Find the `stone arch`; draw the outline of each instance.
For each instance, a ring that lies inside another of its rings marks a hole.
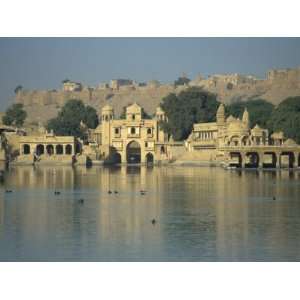
[[[30,145],[28,144],[24,144],[23,147],[23,154],[27,155],[30,154]]]
[[[58,155],[62,155],[63,153],[63,147],[60,143],[59,145],[56,145],[56,154]]]
[[[242,146],[246,146],[249,145],[249,140],[248,136],[242,136],[241,140],[241,144]]]
[[[127,163],[140,163],[141,161],[141,148],[140,144],[136,141],[132,141],[128,143],[126,149],[126,159]]]
[[[116,164],[120,164],[122,162],[121,155],[120,153],[116,152],[113,154],[113,162]]]
[[[240,152],[230,152],[229,155],[231,160],[235,160],[230,162],[229,166],[232,166],[241,168],[242,166],[242,156]]]
[[[67,144],[65,148],[65,152],[67,155],[71,155],[72,153],[72,145],[68,144]]]
[[[54,153],[54,146],[52,144],[48,144],[46,147],[46,151],[48,155],[53,155]]]
[[[45,154],[43,153],[45,152],[44,145],[43,144],[38,144],[36,147],[36,154],[39,155]]]
[[[276,153],[274,152],[264,152],[263,155],[263,167],[266,168],[276,168],[277,160]],[[269,157],[271,157],[271,162],[268,160],[266,163],[266,156]]]
[[[146,163],[149,164],[153,164],[154,162],[154,155],[153,154],[149,152],[149,153],[146,154]]]
[[[240,137],[236,135],[234,135],[230,137],[230,146],[239,146],[240,144]]]
[[[256,152],[247,152],[245,156],[248,158],[249,158],[249,162],[245,164],[245,167],[252,168],[258,168],[259,166],[260,161],[259,160],[259,154]]]
[[[294,166],[295,160],[295,156],[293,152],[289,151],[285,151],[280,154],[280,167],[293,168]],[[288,157],[287,158],[287,159],[284,158]]]
[[[77,153],[81,153],[82,151],[82,146],[80,142],[77,142],[75,145],[75,151],[76,155]]]

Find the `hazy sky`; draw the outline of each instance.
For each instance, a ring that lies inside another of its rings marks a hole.
[[[20,84],[26,89],[60,89],[61,81],[66,78],[93,86],[114,78],[130,78],[140,82],[155,79],[164,82],[171,82],[184,72],[192,79],[200,73],[206,76],[217,73],[236,73],[249,74],[264,77],[267,70],[271,68],[283,68],[300,66],[300,38],[0,38],[0,111],[5,109],[12,101],[14,88]]]

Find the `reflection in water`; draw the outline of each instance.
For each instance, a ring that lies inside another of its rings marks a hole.
[[[5,175],[5,182],[0,187],[0,260],[45,261],[49,260],[96,261],[270,261],[299,261],[300,227],[299,173],[281,170],[276,172],[255,170],[246,172],[226,171],[218,168],[190,167],[146,167],[126,166],[110,168],[58,167],[24,167],[11,168]],[[154,217],[158,221],[154,226],[150,222]],[[11,189],[14,193],[5,193],[5,189]],[[81,197],[85,200],[83,205],[78,201]],[[59,190],[61,195],[55,195],[54,190]],[[141,189],[147,191],[144,195],[140,194]]]

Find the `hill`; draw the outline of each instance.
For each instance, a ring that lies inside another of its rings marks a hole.
[[[224,103],[229,103],[260,98],[267,100],[276,105],[288,97],[300,95],[300,68],[294,69],[288,69],[272,70],[268,71],[265,79],[259,79],[253,76],[237,74],[218,74],[210,76],[206,78],[200,75],[186,85],[176,87],[172,84],[160,84],[154,81],[147,84],[138,84],[130,80],[112,80],[110,84],[103,84],[95,88],[87,87],[82,87],[80,83],[75,83],[68,81],[64,81],[62,90],[57,91],[55,90],[48,91],[44,90],[27,90],[21,89],[16,93],[15,102],[24,104],[24,107],[28,114],[28,122],[40,122],[44,123],[49,119],[56,116],[57,112],[68,99],[81,99],[83,102],[92,106],[99,112],[105,104],[109,104],[114,107],[116,115],[120,115],[123,107],[129,103],[136,102],[143,106],[148,114],[152,114],[163,98],[172,92],[177,93],[185,89],[189,86],[198,86],[210,92],[217,94],[217,99]]]

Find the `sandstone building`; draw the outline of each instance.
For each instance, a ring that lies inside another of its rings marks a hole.
[[[49,163],[72,164],[74,161],[74,156],[78,150],[76,147],[77,143],[75,137],[71,136],[57,136],[52,133],[54,132],[45,132],[47,133],[35,136],[29,135],[21,136],[19,140],[19,156],[17,157],[15,162],[19,164],[42,163]]]
[[[168,158],[166,148],[167,137],[159,125],[159,121],[165,120],[165,115],[161,108],[157,108],[155,118],[151,119],[145,119],[143,116],[143,110],[136,102],[126,108],[126,119],[115,119],[113,108],[109,105],[103,106],[101,114],[101,124],[92,133],[94,140],[101,150],[102,158],[110,160],[114,162],[131,163],[152,163],[158,161],[165,160]]]
[[[224,104],[220,104],[216,114],[216,122],[194,124],[192,132],[188,138],[186,144],[188,151],[194,153],[199,161],[213,161],[220,163],[234,164],[240,167],[244,166],[261,167],[265,166],[272,167],[282,167],[284,163],[289,167],[299,167],[300,163],[300,146],[296,142],[291,139],[285,139],[283,132],[275,132],[269,138],[269,133],[267,129],[260,128],[257,124],[252,128],[249,127],[249,114],[246,108],[241,119],[230,116],[226,119]]]
[[[66,92],[78,92],[82,90],[82,84],[78,82],[75,82],[67,80],[63,82],[63,91]]]

